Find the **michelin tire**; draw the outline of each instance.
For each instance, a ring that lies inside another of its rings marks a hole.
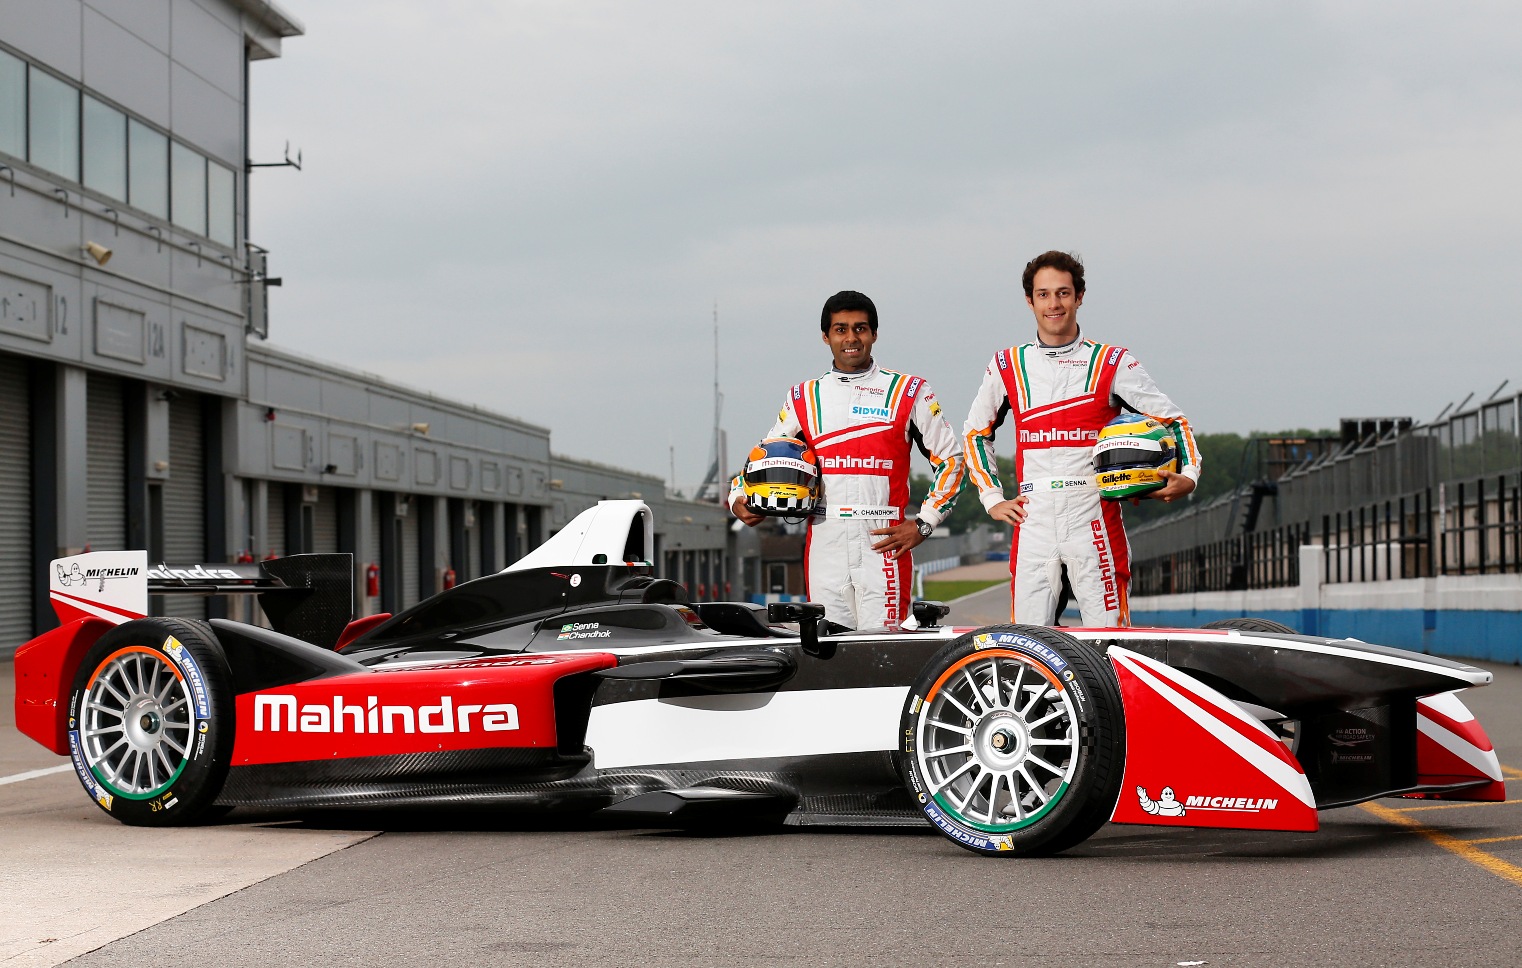
[[[144,618],[110,629],[88,650],[73,680],[68,713],[70,755],[78,778],[96,804],[119,821],[133,826],[185,826],[214,816],[213,804],[227,776],[234,736],[234,701],[226,659],[210,627],[202,622],[165,618]]]
[[[911,797],[944,836],[974,853],[1008,857],[1054,854],[1082,842],[1109,819],[1119,793],[1124,757],[1124,722],[1118,684],[1106,658],[1093,648],[1054,628],[1016,625],[987,627],[959,637],[934,656],[914,683],[901,713],[900,740],[893,759]]]

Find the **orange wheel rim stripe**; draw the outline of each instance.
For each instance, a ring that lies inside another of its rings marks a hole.
[[[167,667],[180,682],[184,683],[184,677],[174,662],[168,661],[164,655],[157,650],[142,646],[128,646],[114,652],[100,661],[86,686],[87,691],[92,688],[103,669],[120,656],[130,653],[142,653],[150,656],[157,660]]]
[[[1011,649],[982,649],[962,658],[952,665],[941,675],[927,692],[925,699],[927,703],[937,695],[944,683],[954,674],[975,660],[991,656],[1011,658],[1020,661],[1040,674],[1058,691],[1063,691],[1062,683],[1047,669],[1028,654]]]

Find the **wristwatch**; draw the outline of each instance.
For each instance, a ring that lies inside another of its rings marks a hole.
[[[926,538],[930,537],[934,530],[934,526],[922,519],[916,518],[916,526],[922,538]]]

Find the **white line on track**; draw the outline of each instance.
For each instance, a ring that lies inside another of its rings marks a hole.
[[[44,776],[68,771],[73,769],[72,764],[64,764],[58,766],[24,772],[7,776],[0,777],[0,785],[10,784]]]

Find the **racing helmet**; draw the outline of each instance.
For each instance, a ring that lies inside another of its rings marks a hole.
[[[1138,497],[1162,488],[1165,483],[1158,471],[1165,470],[1171,473],[1178,471],[1177,444],[1171,429],[1152,417],[1140,414],[1123,414],[1113,419],[1101,429],[1093,454],[1096,484],[1102,498],[1114,500]]]
[[[741,476],[747,508],[753,513],[774,516],[795,516],[807,514],[814,509],[820,494],[818,466],[812,450],[801,440],[790,437],[766,438],[751,450]]]

